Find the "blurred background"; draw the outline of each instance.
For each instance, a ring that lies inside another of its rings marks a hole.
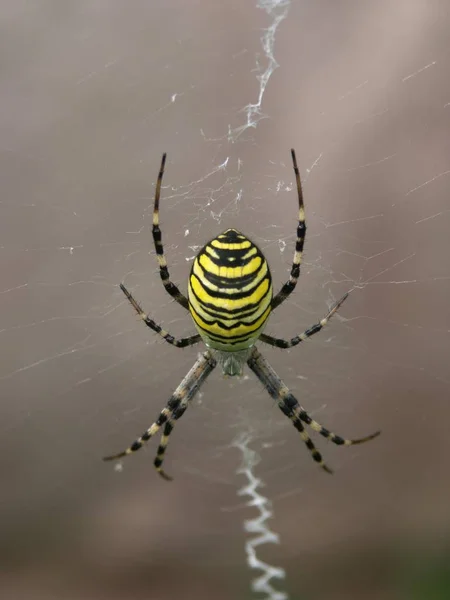
[[[450,243],[450,6],[445,1],[255,0],[251,2],[109,1],[71,2],[17,0],[0,4],[1,49],[0,360],[0,588],[2,599],[251,599],[441,599],[450,597],[449,353]],[[345,291],[354,291],[324,332],[288,352],[264,347],[266,357],[303,404],[322,424],[347,437],[360,437],[381,428],[382,437],[359,447],[341,448],[314,438],[335,475],[329,476],[314,465],[299,436],[248,369],[243,379],[225,379],[216,370],[176,427],[166,457],[166,470],[176,478],[171,484],[158,477],[152,464],[158,440],[116,468],[100,457],[121,450],[150,425],[195,360],[198,348],[174,349],[141,324],[117,286],[123,280],[149,314],[178,337],[195,333],[189,316],[165,294],[159,278],[150,235],[152,197],[162,151],[169,153],[161,200],[161,224],[172,278],[184,291],[192,259],[206,241],[230,226],[240,229],[261,247],[270,263],[276,287],[287,279],[293,255],[297,213],[290,147],[295,147],[303,181],[308,230],[302,275],[295,294],[272,315],[266,332],[289,338],[316,322]]]

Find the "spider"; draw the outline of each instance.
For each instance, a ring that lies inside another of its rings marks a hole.
[[[148,316],[124,285],[120,284],[121,289],[142,321],[171,345],[182,348],[196,344],[202,340],[207,347],[178,386],[153,424],[124,451],[104,458],[105,461],[115,460],[136,452],[163,427],[163,431],[154,462],[157,472],[166,480],[172,479],[162,468],[168,442],[175,423],[183,414],[203,383],[218,364],[226,376],[241,376],[245,362],[254,373],[285,415],[290,419],[313,458],[326,472],[332,473],[307,433],[305,425],[336,444],[348,446],[365,442],[378,436],[380,431],[359,439],[346,439],[330,431],[314,420],[300,404],[256,347],[257,341],[283,349],[294,347],[320,331],[348,297],[348,292],[334,304],[326,316],[300,334],[286,340],[262,333],[270,313],[281,305],[295,289],[299,277],[306,230],[305,215],[301,182],[294,148],[291,152],[297,187],[299,211],[295,251],[289,279],[273,297],[271,273],[264,255],[256,245],[236,229],[228,229],[207,243],[195,257],[189,277],[187,298],[171,280],[163,248],[161,229],[159,225],[159,200],[167,153],[163,154],[155,190],[152,234],[162,282],[168,294],[190,314],[198,333],[189,337],[177,339]]]

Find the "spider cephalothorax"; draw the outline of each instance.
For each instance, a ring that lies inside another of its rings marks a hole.
[[[235,229],[228,229],[205,245],[194,259],[188,283],[188,297],[184,296],[170,278],[163,248],[161,231],[159,225],[159,200],[166,158],[163,154],[155,192],[152,232],[163,285],[169,294],[184,308],[190,312],[198,334],[185,338],[176,339],[148,316],[122,283],[120,287],[141,319],[167,342],[179,348],[195,344],[203,340],[207,348],[176,389],[155,422],[127,449],[103,460],[114,460],[135,452],[164,426],[163,432],[154,463],[157,470],[164,478],[170,479],[162,468],[165,451],[175,421],[180,418],[206,378],[219,363],[225,375],[235,376],[241,374],[245,363],[253,371],[286,416],[290,418],[315,461],[327,472],[332,472],[324,462],[305,429],[306,425],[337,445],[350,445],[362,443],[378,436],[380,432],[355,440],[345,439],[331,432],[310,417],[255,346],[257,341],[281,348],[289,348],[297,345],[322,329],[348,296],[347,294],[337,301],[325,317],[302,333],[288,340],[273,337],[263,333],[268,317],[295,289],[300,272],[306,228],[302,189],[294,150],[291,150],[298,195],[298,220],[295,252],[289,279],[274,297],[269,266],[260,249],[244,235]]]

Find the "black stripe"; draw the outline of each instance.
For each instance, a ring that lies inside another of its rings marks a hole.
[[[203,321],[209,325],[217,324],[218,325],[225,330],[231,331],[231,330],[241,326],[250,327],[260,319],[269,306],[268,306],[262,314],[258,315],[254,320],[247,322],[239,321],[232,325],[226,325],[226,323],[219,318],[216,318],[212,320],[208,320],[203,317],[192,307],[192,311]]]
[[[268,288],[266,292],[260,299],[257,303],[249,303],[242,307],[237,309],[233,309],[229,310],[224,308],[219,308],[214,304],[210,303],[206,303],[199,298],[196,294],[191,285],[190,286],[190,291],[196,299],[200,306],[205,309],[205,313],[208,309],[213,314],[217,311],[219,311],[225,315],[233,315],[237,317],[241,312],[249,310],[250,314],[255,310],[260,307],[267,295],[271,293],[270,278]],[[223,295],[222,297],[229,299],[234,297],[234,295]],[[210,294],[211,296],[218,297],[217,295]],[[245,298],[247,295],[241,296],[241,297]],[[204,286],[201,287],[205,290]]]
[[[249,241],[243,234],[233,228],[231,228],[219,235],[217,239],[223,239],[227,241],[229,243],[235,243],[239,241],[239,240],[244,241]]]
[[[195,277],[196,279],[207,294],[213,298],[218,298],[230,300],[239,300],[247,298],[251,296],[258,287],[262,285],[264,281],[268,280],[269,284],[267,292],[270,288],[271,279],[270,272],[267,272],[267,275],[262,279],[254,286],[247,291],[243,292],[230,293],[228,292],[219,292],[210,289],[203,285],[202,281],[195,273],[191,272],[191,278]],[[209,303],[205,303],[199,300],[202,305],[214,306]],[[258,305],[261,303],[262,299],[258,301]]]
[[[212,310],[207,308],[202,304],[202,309],[206,314],[214,319],[222,319],[229,320],[230,318],[237,319],[242,318],[246,318],[252,316],[260,307],[260,305],[254,305],[249,311],[246,307],[242,309],[233,309],[232,311],[228,311],[225,309],[221,309],[216,307]],[[197,314],[202,318],[201,316],[194,308],[191,303],[190,309]]]
[[[153,235],[156,253],[159,255],[163,255],[163,251],[162,238],[161,231],[158,225],[153,225],[152,231]]]
[[[218,266],[222,266],[226,267],[233,266],[237,266],[241,267],[246,265],[257,256],[264,260],[264,257],[257,247],[253,245],[247,248],[241,250],[221,249],[213,247],[208,244],[201,250],[197,256],[198,258],[203,254]],[[244,259],[245,255],[253,249],[256,249],[256,253]],[[218,256],[218,258],[207,252],[207,247]]]
[[[225,344],[233,345],[242,343],[255,337],[258,333],[259,329],[256,330],[250,333],[247,333],[240,336],[222,336],[219,334],[213,334],[203,328],[197,324],[197,326],[205,332],[205,336],[210,340],[219,342]]]
[[[261,265],[257,270],[250,274],[244,276],[234,277],[229,277],[225,278],[214,274],[209,271],[207,271],[198,263],[201,270],[202,270],[203,276],[209,283],[218,287],[231,289],[236,288],[240,288],[244,287],[249,284],[256,279],[262,269],[263,265]]]
[[[200,261],[197,259],[197,264],[202,272],[204,278],[212,284],[218,286],[218,287],[241,288],[247,285],[257,278],[265,263],[264,258],[259,267],[253,272],[244,276],[234,277],[227,277],[219,276],[209,271],[201,265]],[[235,268],[233,267],[227,266],[227,268]]]

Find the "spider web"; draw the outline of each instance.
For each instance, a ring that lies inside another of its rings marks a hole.
[[[164,600],[188,593],[197,598],[257,597],[262,598],[361,597],[368,585],[376,597],[391,597],[395,577],[407,564],[418,578],[410,548],[421,549],[420,564],[439,558],[448,546],[450,489],[445,474],[450,447],[445,427],[448,410],[449,291],[449,120],[450,108],[448,10],[439,2],[380,3],[258,1],[180,5],[136,2],[131,10],[118,2],[44,3],[39,10],[22,1],[0,8],[6,59],[3,79],[1,239],[2,283],[0,287],[2,496],[1,552],[10,567],[0,579],[7,597],[44,597],[99,598],[150,590]],[[338,448],[314,438],[335,475],[330,478],[315,467],[299,436],[249,371],[239,380],[212,375],[176,427],[167,451],[166,468],[176,479],[172,485],[159,480],[151,467],[158,440],[124,463],[120,477],[100,461],[101,456],[123,448],[149,425],[195,360],[198,349],[173,349],[138,323],[116,284],[123,280],[149,314],[177,337],[194,332],[188,315],[165,294],[159,280],[150,233],[153,188],[162,151],[169,152],[161,201],[161,224],[171,276],[183,290],[192,259],[206,240],[229,227],[238,227],[265,251],[277,287],[287,279],[293,255],[297,217],[295,184],[289,150],[296,149],[303,182],[308,229],[302,274],[295,293],[270,318],[267,333],[288,338],[313,325],[346,290],[353,293],[325,330],[306,343],[289,351],[261,348],[286,384],[316,419],[339,434],[356,438],[382,428],[380,439],[357,448]]]

